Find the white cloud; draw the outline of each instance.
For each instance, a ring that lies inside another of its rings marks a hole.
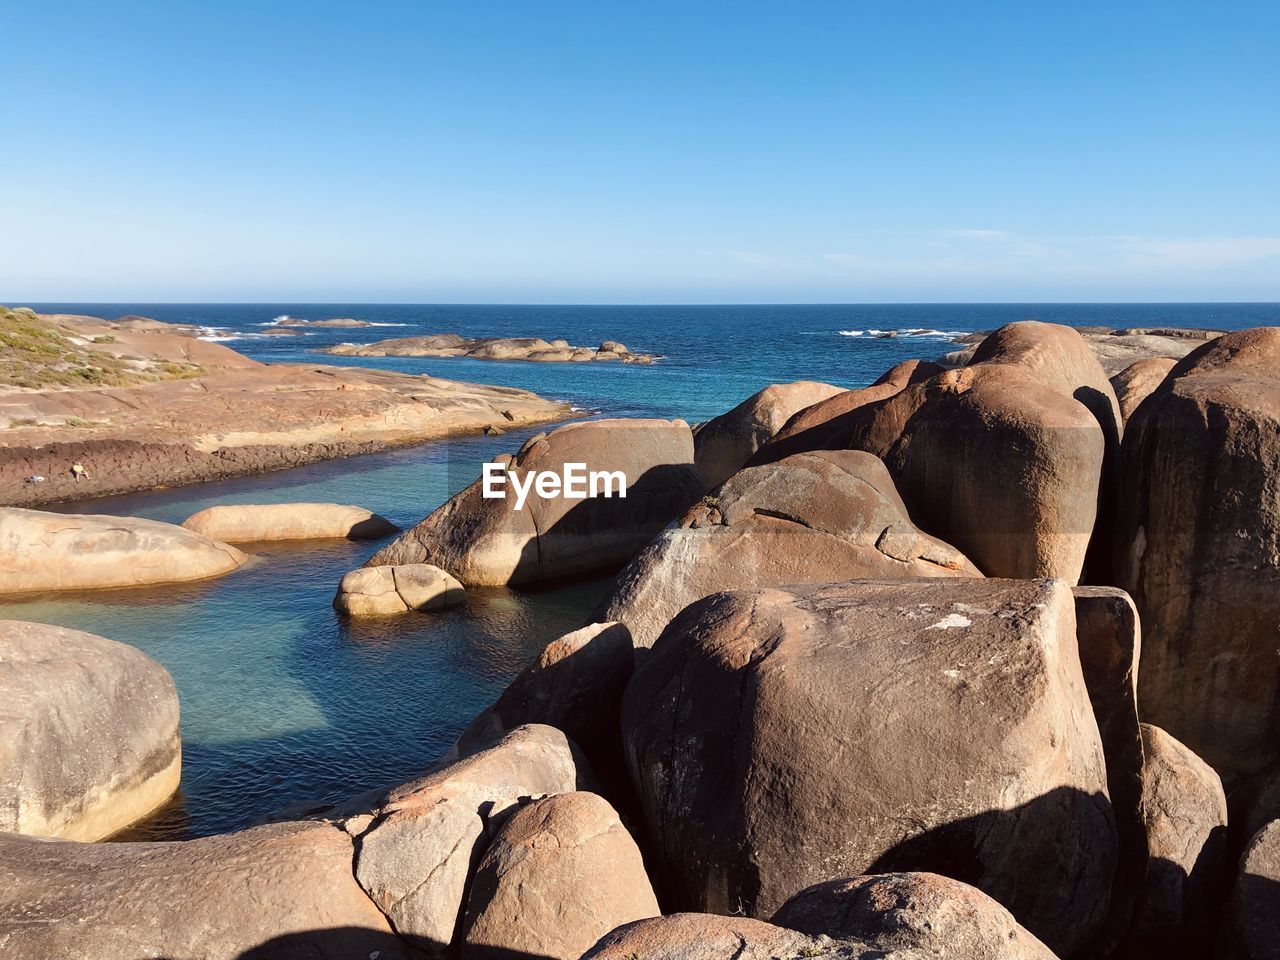
[[[1010,236],[1006,231],[995,229],[956,229],[944,232],[946,235],[956,238],[989,241],[994,241],[1006,239]]]
[[[1166,239],[1127,236],[1115,238],[1122,249],[1147,262],[1190,267],[1213,268],[1244,264],[1280,257],[1280,237],[1259,236],[1245,237],[1221,237]]]

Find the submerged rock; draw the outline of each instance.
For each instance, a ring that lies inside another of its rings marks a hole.
[[[650,647],[671,619],[692,602],[717,591],[805,583],[826,583],[860,578],[975,577],[982,575],[960,552],[914,527],[884,465],[874,456],[858,451],[818,451],[739,471],[713,497],[693,507],[679,523],[665,529],[619,575],[616,586],[595,615],[598,620],[618,620],[628,625],[637,646]]]
[[[1276,625],[1280,620],[1280,503],[1275,492],[1280,482],[1280,327],[1229,333],[1200,347],[1179,363],[1134,414],[1127,427],[1122,456],[1122,492],[1114,541],[1117,582],[1131,593],[1143,619],[1144,643],[1139,700],[1144,719],[1166,730],[1221,772],[1247,776],[1280,756],[1280,660],[1276,653]]]
[[[446,572],[430,564],[403,564],[366,567],[347,572],[339,583],[332,605],[340,612],[355,617],[396,615],[412,611],[426,611],[454,606],[465,602],[465,590],[459,582]]]
[[[92,515],[59,514],[15,508],[0,508],[0,594],[43,591],[127,587],[198,580],[229,573],[248,561],[245,554],[235,548],[179,526],[141,518]]]
[[[161,806],[179,785],[181,765],[178,695],[168,671],[133,647],[82,632],[44,624],[0,620],[0,831],[93,841],[116,832]]]
[[[469,893],[461,951],[462,960],[505,960],[514,956],[576,960],[606,934],[622,924],[659,915],[660,909],[645,870],[640,850],[609,803],[593,793],[575,792],[533,801],[520,807],[501,827],[480,861]]]
[[[813,381],[769,385],[731,410],[699,426],[694,434],[695,462],[709,489],[717,487],[735,473],[799,411],[843,392],[840,388]]]
[[[666,524],[686,510],[702,493],[703,483],[693,463],[693,442],[689,426],[682,420],[611,419],[575,423],[529,439],[516,456],[503,461],[506,472],[497,498],[485,497],[483,476],[372,558],[368,564],[433,563],[468,585],[525,584],[616,568],[625,563]],[[531,485],[522,505],[515,491],[515,484],[534,484],[535,474],[565,476],[566,463],[585,468],[584,480],[593,472],[619,473],[625,484],[625,496],[599,482],[594,494],[581,498],[542,494]]]
[[[217,540],[233,542],[322,539],[346,539],[353,540],[374,539],[397,532],[399,528],[388,520],[361,507],[329,503],[283,503],[262,505],[244,504],[228,504],[209,507],[188,518],[181,526]]]
[[[622,707],[624,744],[657,856],[677,907],[767,916],[798,891],[836,875],[908,870],[936,872],[969,883],[1003,904],[1023,926],[1064,957],[1089,940],[1105,917],[1116,860],[1116,831],[1106,792],[1104,756],[1076,652],[1073,596],[1061,581],[923,580],[881,581],[723,593],[698,601],[672,621],[632,680]]]

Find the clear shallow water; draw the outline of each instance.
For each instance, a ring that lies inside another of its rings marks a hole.
[[[329,606],[337,580],[381,544],[251,545],[252,565],[219,580],[163,588],[59,595],[0,605],[0,617],[58,623],[136,645],[171,670],[180,693],[185,757],[181,797],[130,836],[177,838],[237,829],[292,805],[308,805],[406,779],[439,757],[460,731],[548,641],[581,624],[609,586],[608,579],[539,592],[472,591],[464,608],[367,624],[344,621]],[[485,307],[467,306],[39,304],[37,309],[114,317],[132,313],[249,335],[229,342],[235,349],[265,361],[351,363],[522,387],[612,415],[682,416],[693,422],[718,414],[768,383],[811,378],[849,386],[866,384],[903,358],[936,356],[955,348],[946,336],[925,334],[878,340],[872,330],[973,331],[1028,317],[1080,325],[1244,327],[1280,323],[1280,305],[1031,305],[720,307]],[[532,430],[495,437],[471,437],[249,478],[77,504],[64,510],[142,516],[176,522],[213,503],[331,501],[364,505],[408,527],[479,473],[482,461],[515,449]],[[608,337],[666,358],[653,367],[606,364],[544,364],[443,359],[328,357],[306,352],[331,343],[453,331],[470,336],[541,336],[591,346]],[[252,337],[282,313],[309,319],[349,317],[405,326],[315,330],[305,337]]]

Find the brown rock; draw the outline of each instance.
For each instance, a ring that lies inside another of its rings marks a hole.
[[[13,508],[0,509],[0,594],[44,591],[126,587],[197,580],[225,574],[246,563],[247,557],[235,548],[178,526],[142,518],[63,514]]]
[[[432,953],[442,953],[453,941],[469,878],[501,820],[521,798],[572,792],[591,783],[564,734],[550,727],[531,725],[514,730],[493,747],[458,762],[442,766],[418,780],[397,787],[372,806],[372,811],[348,817],[345,828],[356,838],[355,874],[360,884],[398,932],[417,947]]]
[[[1143,788],[1143,811],[1147,829],[1149,862],[1130,939],[1126,945],[1132,956],[1207,952],[1226,892],[1227,844],[1227,803],[1219,776],[1181,743],[1157,727],[1142,724],[1145,761]]]
[[[388,520],[361,507],[327,503],[284,503],[262,505],[240,504],[219,505],[202,510],[187,519],[181,526],[216,540],[231,542],[324,539],[346,539],[353,540],[374,539],[397,532],[399,528]]]
[[[684,421],[612,419],[574,423],[531,439],[509,463],[505,498],[484,498],[482,477],[370,560],[369,565],[429,562],[441,567],[468,585],[523,584],[614,568],[625,563],[668,522],[682,513],[702,492],[702,481],[693,465],[692,435]],[[586,471],[622,472],[626,481],[626,497],[598,495],[576,500],[559,495],[542,498],[532,486],[522,510],[517,510],[513,482],[527,483],[531,471],[563,474],[565,463],[585,464]]]
[[[193,960],[240,960],[250,958],[307,958],[337,960],[377,955],[382,960],[407,958],[383,916],[351,877],[352,841],[341,831],[325,823],[286,823],[260,827],[233,834],[181,842],[93,844],[35,839],[0,833],[0,955],[16,958],[71,960],[138,960],[147,957]]]
[[[502,826],[479,863],[469,894],[461,956],[466,960],[504,960],[514,955],[575,960],[607,933],[625,923],[656,916],[661,912],[646,874],[640,851],[608,801],[591,793],[577,792],[536,800],[519,808]]]
[[[735,473],[798,411],[844,392],[828,384],[808,381],[771,385],[753,395],[728,412],[701,425],[694,434],[695,462],[709,489],[717,487]]]
[[[1143,400],[1153,392],[1164,380],[1178,360],[1168,357],[1153,357],[1136,361],[1110,379],[1119,403],[1122,419],[1126,423]]]
[[[885,952],[919,951],[928,956],[962,958],[966,960],[1057,960],[1054,954],[1043,943],[1018,924],[1009,911],[981,891],[958,881],[931,873],[895,873],[828,881],[801,891],[786,902],[772,918],[773,924],[816,936],[824,934],[840,940],[853,940]]]
[[[1104,761],[1077,654],[1072,594],[1060,581],[923,580],[879,581],[717,594],[691,605],[669,625],[629,685],[623,708],[624,745],[657,855],[677,906],[766,916],[797,892],[834,875],[925,869],[971,883],[1007,907],[1020,923],[1063,956],[1093,936],[1105,917],[1116,856],[1115,825],[1106,794]]]
[[[913,526],[884,465],[875,457],[859,451],[818,451],[791,456],[779,462],[741,470],[723,485],[713,503],[696,504],[679,523],[662,531],[618,577],[617,586],[598,611],[595,618],[625,622],[638,646],[650,647],[670,620],[689,604],[716,591],[806,583],[826,583],[860,578],[975,577],[982,574],[958,551]]]
[[[1201,347],[1178,364],[1131,418],[1123,447],[1123,485],[1115,540],[1118,583],[1130,592],[1141,613],[1145,637],[1139,700],[1143,718],[1170,732],[1215,768],[1238,776],[1256,771],[1280,755],[1280,660],[1276,653],[1276,624],[1280,619],[1280,505],[1274,493],[1280,480],[1280,327],[1230,333]]]
[[[732,917],[691,913],[681,913],[629,923],[611,932],[584,954],[582,960],[737,960],[779,960],[783,958],[830,958],[834,960],[898,960],[879,954],[874,954],[857,944],[838,943],[826,937],[813,937],[757,920],[736,916]]]
[[[459,582],[446,572],[429,564],[404,564],[366,567],[347,572],[341,580],[333,601],[335,609],[350,616],[389,616],[408,612],[440,609],[465,603],[465,590]]]
[[[546,647],[539,658],[512,681],[495,703],[474,719],[455,743],[450,756],[467,756],[488,745],[516,727],[533,723],[551,725],[565,732],[584,752],[596,771],[621,769],[619,714],[622,697],[634,667],[633,642],[627,627],[619,623],[594,623],[555,640]]]
[[[1254,836],[1240,863],[1237,878],[1222,922],[1216,956],[1222,960],[1274,960],[1280,956],[1280,925],[1275,921],[1280,914],[1280,819],[1267,825]]]
[[[849,426],[855,411],[869,404],[894,396],[910,384],[920,382],[944,371],[940,365],[918,360],[909,360],[897,365],[869,387],[844,391],[796,412],[748,462],[751,466],[774,462],[798,453],[824,449],[831,450],[848,448],[850,439]]]
[[[41,624],[0,620],[0,831],[92,841],[110,835],[163,805],[179,784],[181,765],[178,696],[169,672],[135,648],[75,630]]]

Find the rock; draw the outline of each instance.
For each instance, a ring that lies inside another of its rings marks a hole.
[[[620,354],[625,354],[630,352],[624,344],[614,340],[603,340],[599,346],[598,352],[608,352]]]
[[[317,352],[351,356],[456,357],[463,356],[481,360],[555,362],[616,361],[651,364],[657,359],[652,355],[631,353],[625,345],[611,340],[604,341],[598,350],[587,347],[575,346],[562,339],[551,341],[536,337],[514,338],[464,338],[455,333],[448,333],[383,340],[368,344],[343,343]]]
[[[1145,634],[1139,702],[1144,719],[1165,729],[1217,770],[1239,776],[1255,772],[1280,755],[1280,660],[1276,653],[1276,623],[1280,621],[1280,505],[1274,493],[1280,481],[1280,327],[1229,333],[1200,347],[1181,361],[1135,412],[1127,428],[1122,457],[1123,482],[1115,540],[1117,583],[1130,592],[1141,614]]]
[[[1169,357],[1152,357],[1136,361],[1111,378],[1111,383],[1117,397],[1123,422],[1127,423],[1139,404],[1159,386],[1178,361]]]
[[[137,960],[144,957],[222,960],[275,957],[345,960],[351,958],[408,959],[383,916],[351,877],[352,841],[341,831],[326,823],[289,823],[264,826],[232,834],[180,842],[91,844],[0,835],[0,956],[68,960]]]
[[[550,727],[531,725],[515,729],[492,748],[455,763],[444,765],[418,780],[399,786],[376,802],[371,811],[348,816],[345,827],[356,839],[355,875],[361,886],[388,918],[396,930],[416,947],[432,953],[444,952],[452,942],[463,905],[465,888],[495,829],[521,798],[564,793],[591,787],[590,777],[563,733]]]
[[[536,662],[527,668],[510,683],[495,703],[474,719],[456,742],[450,756],[467,756],[490,744],[509,731],[527,723],[545,724],[559,729],[584,751],[595,771],[621,770],[619,715],[622,697],[634,667],[633,643],[628,629],[618,622],[594,623],[550,642]]]
[[[360,507],[328,503],[284,503],[259,505],[245,504],[229,504],[210,507],[200,511],[187,519],[181,526],[216,540],[236,542],[323,539],[344,539],[355,540],[374,539],[400,531],[399,527],[382,517]]]
[[[1131,598],[1122,590],[1109,587],[1080,586],[1073,588],[1077,629],[1076,634],[1082,671],[1100,733],[1106,763],[1108,792],[1116,820],[1119,842],[1117,867],[1107,921],[1089,951],[1101,955],[1109,955],[1130,928],[1134,904],[1148,867],[1147,826],[1143,816],[1143,750],[1136,696],[1141,649],[1141,633],[1137,612]]]
[[[861,942],[880,951],[920,951],[926,956],[962,958],[972,960],[1057,960],[1054,954],[1042,942],[1018,924],[1008,910],[982,892],[966,884],[931,873],[895,873],[828,881],[801,891],[786,902],[772,918],[774,924],[808,934]]]
[[[828,384],[808,381],[768,386],[724,414],[700,426],[694,436],[695,462],[709,489],[717,487],[740,469],[794,414],[814,404],[845,392]]]
[[[796,455],[771,464],[741,470],[722,486],[717,499],[694,506],[679,523],[667,528],[620,573],[615,589],[596,613],[596,619],[617,620],[627,624],[638,647],[650,647],[670,620],[690,603],[721,590],[841,581],[860,578],[975,577],[982,575],[960,552],[914,528],[883,464],[874,456],[858,451],[818,451]]]
[[[338,611],[353,617],[397,615],[411,611],[424,611],[451,607],[465,602],[465,591],[461,584],[448,573],[430,564],[401,564],[359,568],[344,574],[332,603]]]
[[[181,764],[178,696],[168,671],[133,647],[82,632],[44,624],[2,620],[0,630],[0,831],[81,840],[98,840],[120,830],[163,804],[179,785]]]
[[[874,453],[885,461],[918,526],[961,549],[987,576],[1019,578],[1057,576],[1073,584],[1080,579],[1098,511],[1107,439],[1089,409],[1058,390],[1036,382],[1017,364],[989,363],[948,371],[922,383],[910,385],[893,397],[858,410],[851,431],[850,447]]]
[[[946,580],[876,581],[715,594],[692,605],[672,621],[635,674],[623,702],[623,739],[658,861],[676,907],[767,916],[796,892],[833,876],[899,871],[932,871],[969,883],[1001,902],[1030,931],[1063,957],[1090,939],[1104,919],[1116,858],[1115,824],[1106,795],[1104,759],[1077,655],[1072,594],[1061,581]]]
[[[1227,803],[1219,776],[1190,750],[1160,728],[1144,723],[1142,729],[1144,752],[1143,810],[1147,830],[1149,861],[1130,938],[1126,946],[1133,957],[1191,953],[1206,955],[1226,892],[1227,842]]]
[[[1228,796],[1229,851],[1231,859],[1238,859],[1254,836],[1271,821],[1280,818],[1280,759],[1252,775],[1233,783]]]
[[[843,449],[849,447],[848,424],[855,411],[871,403],[894,396],[910,384],[926,380],[944,371],[940,365],[916,360],[909,360],[897,365],[869,387],[843,391],[796,412],[749,461],[749,465],[759,465],[779,460],[797,453],[823,449]]]
[[[372,326],[371,322],[350,318],[337,318],[314,321],[287,317],[278,320],[278,327],[308,327],[331,328],[360,328]]]
[[[140,518],[93,515],[58,514],[15,508],[0,508],[0,555],[7,559],[0,569],[0,594],[44,591],[126,587],[197,580],[229,573],[248,560],[238,549],[178,526]]]
[[[684,421],[610,419],[575,423],[530,439],[505,466],[508,472],[502,498],[484,498],[482,477],[373,557],[368,564],[435,563],[466,585],[524,584],[615,568],[625,563],[670,521],[681,514],[700,496],[704,485],[693,464],[692,434]],[[530,474],[550,472],[562,477],[567,463],[585,464],[586,472],[620,472],[626,480],[625,496],[605,496],[605,487],[597,488],[599,495],[577,500],[558,495],[542,497],[532,485],[522,509],[517,510],[513,482],[530,483]]]
[[[461,955],[464,960],[502,960],[514,956],[576,960],[606,934],[622,924],[659,915],[658,903],[646,874],[640,851],[608,801],[591,793],[577,792],[535,800],[517,810],[501,827],[479,863],[469,894]]]
[[[780,960],[784,958],[829,958],[839,960],[898,960],[872,954],[860,945],[839,943],[825,937],[813,937],[757,920],[736,916],[730,917],[707,914],[681,913],[629,923],[611,932],[583,955],[582,960]]]
[[[1240,863],[1237,879],[1223,919],[1216,956],[1222,960],[1274,960],[1280,956],[1280,927],[1275,920],[1280,914],[1280,819],[1267,825],[1254,836]]]

